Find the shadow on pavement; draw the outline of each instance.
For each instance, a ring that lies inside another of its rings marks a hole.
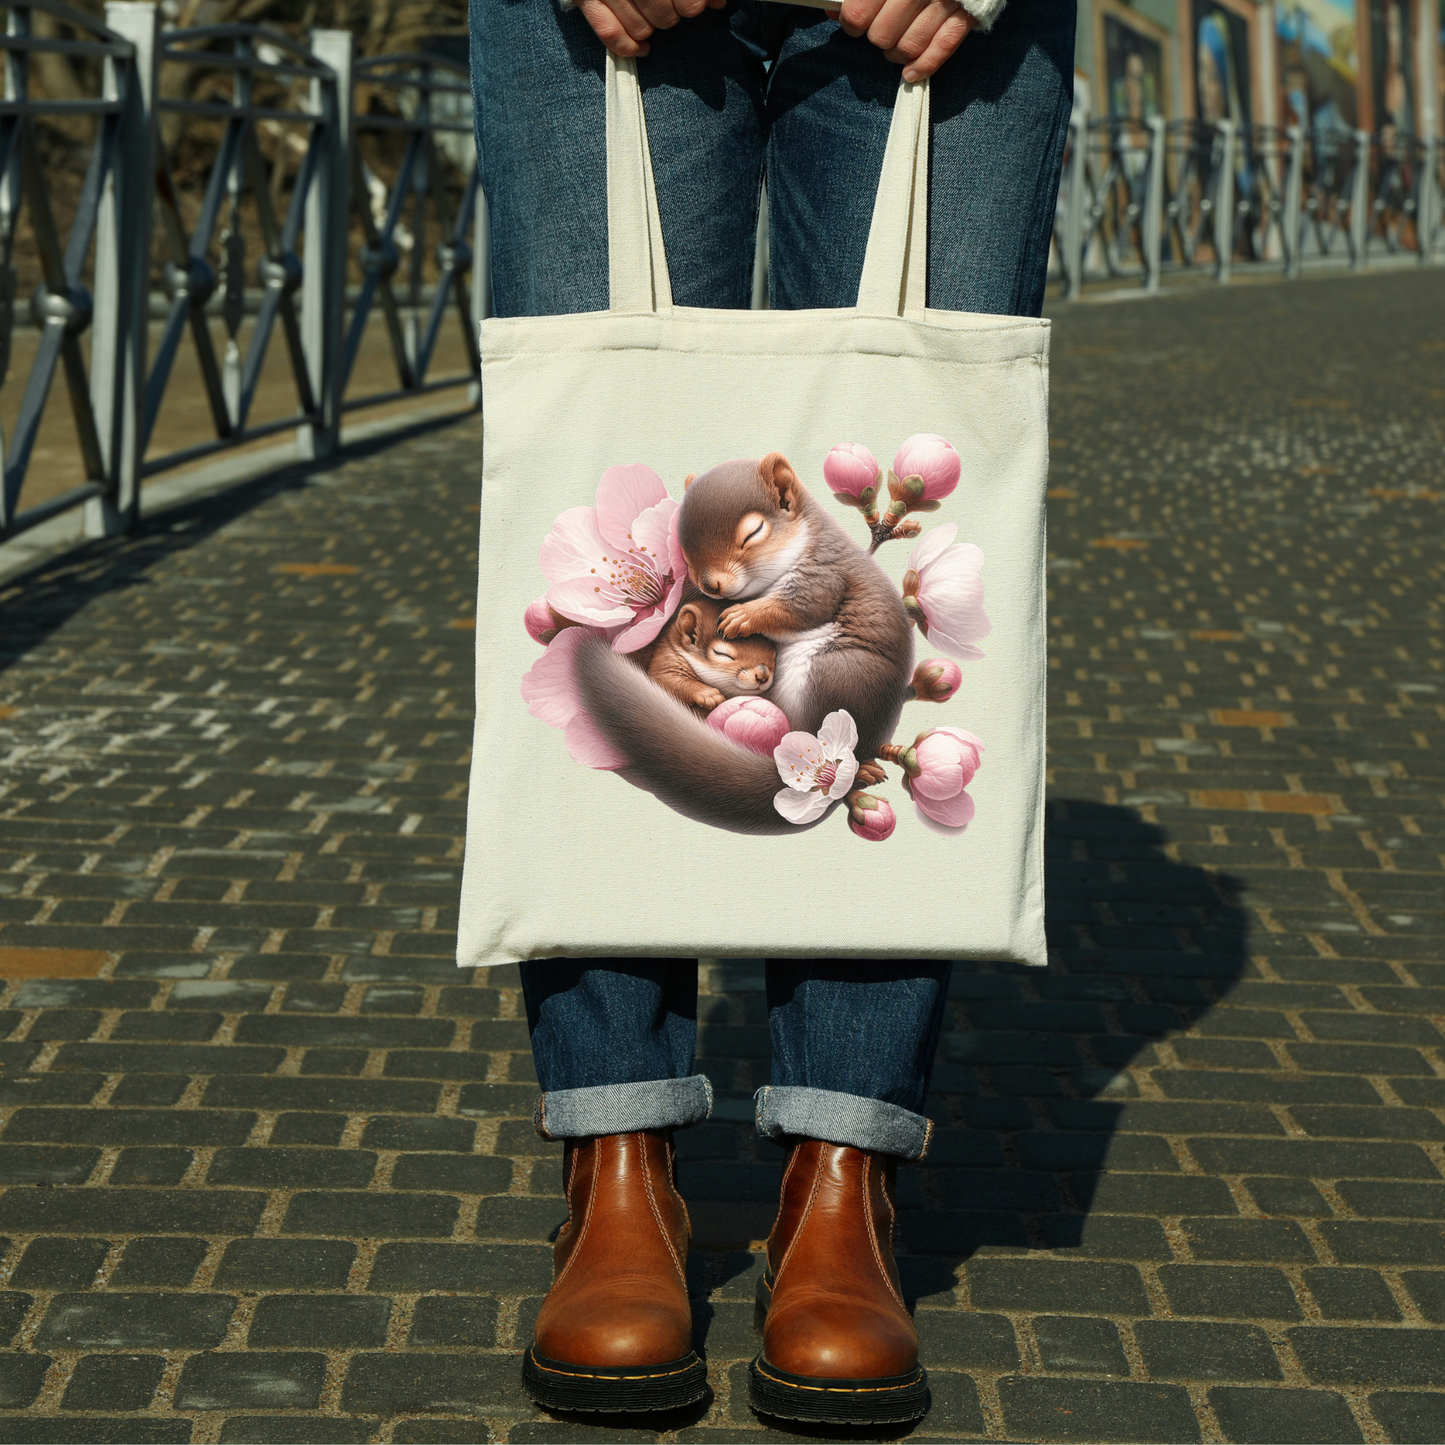
[[[86,542],[8,583],[0,583],[0,674],[19,662],[82,609],[104,594],[146,586],[149,572],[169,557],[189,551],[280,493],[302,489],[344,466],[385,452],[407,441],[471,419],[475,414],[465,412],[424,422],[349,444],[329,458],[299,461],[142,519],[130,534]]]

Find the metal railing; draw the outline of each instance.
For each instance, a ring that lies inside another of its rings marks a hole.
[[[1054,229],[1050,274],[1067,297],[1077,296],[1086,281],[1133,280],[1154,291],[1167,273],[1195,269],[1227,281],[1236,264],[1273,263],[1293,278],[1307,262],[1334,257],[1361,269],[1373,253],[1412,253],[1423,263],[1445,252],[1445,225],[1441,202],[1445,187],[1445,143],[1409,135],[1152,119],[1141,121],[1076,113],[1071,121]]]
[[[0,442],[0,541],[82,505],[87,535],[126,530],[139,516],[143,478],[279,433],[294,430],[301,455],[323,455],[337,447],[343,413],[451,387],[466,387],[472,404],[480,400],[476,321],[489,310],[488,226],[477,176],[465,66],[428,53],[355,59],[350,31],[313,31],[308,46],[263,27],[229,25],[164,31],[156,5],[110,0],[103,24],[55,0],[3,1],[6,90],[0,113],[0,380],[8,370],[13,329],[23,313],[13,256],[25,209],[30,316],[41,332],[18,413]],[[22,496],[43,415],[58,385],[67,389],[85,482],[26,506]],[[53,215],[37,146],[47,126],[79,124],[91,124],[84,178],[66,226]],[[57,100],[32,92],[31,59],[43,52],[80,58],[94,71],[93,97]],[[157,453],[165,405],[204,398],[203,438]],[[374,315],[380,314],[395,382],[378,388],[374,354],[360,396],[347,395]],[[461,366],[438,376],[438,337],[450,315],[462,330]],[[47,16],[42,37],[33,32],[36,12]]]

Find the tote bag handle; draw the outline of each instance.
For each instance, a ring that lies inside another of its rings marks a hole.
[[[606,59],[606,121],[610,310],[626,312],[652,312],[670,309],[673,304],[636,62],[617,59],[608,52]],[[925,81],[899,85],[873,213],[857,302],[861,312],[897,316],[923,313],[926,293],[928,190],[929,84]]]

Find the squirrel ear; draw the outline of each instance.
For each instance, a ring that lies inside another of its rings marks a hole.
[[[683,637],[688,644],[697,646],[702,622],[701,611],[691,603],[682,607],[678,614],[678,626]]]
[[[696,478],[697,473],[690,473],[684,478],[683,487],[685,492],[688,490]]]
[[[771,452],[759,462],[759,474],[764,485],[776,494],[780,510],[795,511],[799,505],[800,479],[782,452]]]

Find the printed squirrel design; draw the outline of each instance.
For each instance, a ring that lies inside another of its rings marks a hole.
[[[722,608],[702,596],[686,600],[662,635],[652,644],[645,665],[648,676],[668,693],[704,715],[730,697],[766,693],[773,681],[777,649],[770,639],[760,636],[726,638],[717,630]]]
[[[760,461],[725,462],[688,483],[679,519],[679,534],[692,583],[708,598],[724,603],[719,630],[724,638],[771,637],[778,646],[770,698],[787,716],[794,729],[816,734],[826,714],[846,709],[858,728],[859,785],[882,777],[873,759],[897,725],[913,672],[913,642],[899,589],[808,492],[784,456],[774,451]],[[622,774],[687,816],[709,824],[749,833],[788,833],[795,828],[777,813],[772,800],[782,785],[773,759],[747,751],[707,726],[690,708],[663,692],[600,637],[577,648],[577,679],[584,703],[603,732],[629,761]]]

